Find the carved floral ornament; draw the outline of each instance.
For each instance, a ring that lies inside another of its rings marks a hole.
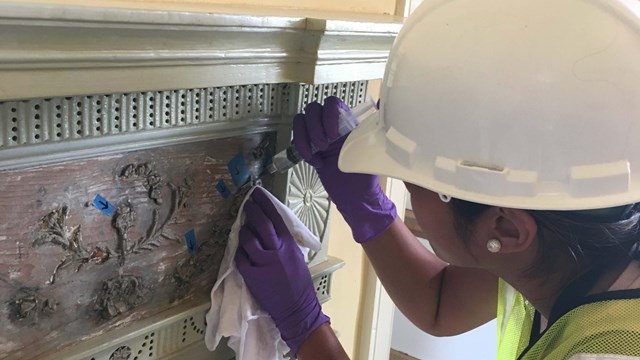
[[[202,282],[203,276],[211,272],[213,264],[219,264],[232,225],[237,215],[239,206],[254,182],[249,182],[234,191],[231,197],[217,205],[222,207],[216,214],[213,227],[209,232],[212,236],[204,236],[190,248],[188,241],[183,254],[168,273],[157,281],[142,275],[129,274],[135,261],[141,259],[143,254],[151,252],[162,252],[168,241],[185,247],[182,237],[173,232],[177,229],[171,224],[186,224],[195,228],[197,221],[189,210],[192,200],[201,205],[203,198],[194,199],[193,189],[195,177],[199,177],[198,189],[202,190],[202,181],[213,188],[213,183],[206,180],[209,176],[184,170],[178,171],[159,170],[154,162],[140,162],[123,166],[119,163],[114,171],[121,196],[114,207],[113,213],[109,214],[112,236],[98,237],[84,226],[73,223],[72,213],[80,213],[91,206],[89,202],[73,208],[65,203],[39,218],[37,230],[31,243],[33,248],[53,247],[61,259],[53,269],[48,281],[35,286],[20,284],[0,275],[0,280],[14,290],[9,303],[10,319],[35,324],[40,316],[52,316],[56,311],[57,301],[44,295],[55,293],[59,276],[69,277],[90,264],[114,275],[94,285],[96,297],[92,302],[90,309],[99,319],[108,320],[132,311],[139,306],[147,303],[157,292],[170,286],[168,303],[176,303],[191,295],[194,290],[194,284]],[[261,141],[246,151],[253,157],[246,165],[257,173],[261,173],[267,155],[274,151],[266,135]],[[117,260],[117,267],[106,267],[100,266]],[[170,174],[177,174],[178,181],[170,181]],[[140,191],[134,189],[141,187],[145,189],[140,199]]]
[[[135,223],[135,214],[131,203],[127,200],[118,205],[112,224],[117,236],[114,246],[96,246],[91,250],[84,244],[80,225],[70,227],[66,224],[71,210],[67,205],[63,205],[40,218],[40,230],[31,245],[36,248],[48,245],[59,247],[64,253],[61,260],[52,272],[48,282],[49,286],[55,285],[58,272],[74,264],[75,272],[80,271],[85,264],[92,263],[101,265],[116,257],[120,267],[125,266],[126,256],[146,251],[151,251],[160,246],[160,240],[165,239],[180,242],[179,237],[172,233],[166,227],[186,204],[190,188],[189,180],[185,179],[182,185],[167,184],[171,189],[168,214],[165,219],[159,220],[159,208],[152,208],[151,223],[138,240],[129,241],[129,234]],[[103,282],[99,289],[93,310],[103,319],[109,319],[126,312],[146,302],[152,291],[144,283],[141,277],[121,273]],[[56,311],[57,303],[54,299],[43,297],[40,287],[27,287],[15,284],[7,279],[0,279],[14,289],[14,293],[8,305],[11,310],[11,318],[16,321],[27,320],[33,324],[38,322],[39,315],[51,315]],[[161,189],[166,184],[152,164],[130,164],[119,175],[125,180],[134,177],[142,180],[142,185],[147,189],[149,198],[159,207],[163,203]],[[174,279],[177,296],[185,296],[190,285],[190,281],[203,271],[189,271],[189,275]],[[176,269],[176,273],[184,273],[187,267],[181,262]],[[210,252],[203,250],[199,256],[205,261]],[[184,264],[193,264],[192,260]],[[213,247],[220,247],[217,242]],[[201,247],[206,248],[206,243]]]
[[[125,257],[129,254],[137,254],[143,251],[150,251],[160,246],[160,238],[172,240],[180,243],[180,238],[166,229],[166,225],[172,221],[180,209],[185,207],[190,187],[189,180],[185,179],[183,185],[176,186],[170,183],[168,184],[171,189],[171,202],[168,215],[164,220],[160,221],[158,208],[153,208],[151,224],[141,237],[130,244],[129,231],[134,225],[135,219],[135,213],[131,203],[127,200],[117,206],[117,210],[113,218],[112,225],[117,234],[117,240],[113,251],[109,246],[97,246],[91,250],[87,249],[83,243],[81,225],[69,229],[66,223],[69,213],[69,207],[64,205],[41,218],[40,222],[41,230],[32,244],[33,248],[45,245],[52,245],[60,247],[66,252],[63,258],[53,271],[48,284],[53,286],[59,271],[73,264],[77,265],[76,272],[80,271],[83,266],[88,263],[102,264],[110,260],[113,255],[117,255],[119,266],[125,265]],[[148,192],[148,197],[158,206],[162,204],[161,191],[164,184],[161,176],[153,169],[153,165],[145,164],[130,164],[122,170],[120,177],[124,179],[140,178]]]

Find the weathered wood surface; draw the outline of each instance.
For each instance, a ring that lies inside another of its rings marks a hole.
[[[234,197],[224,200],[214,186],[221,177],[234,190],[227,164],[241,150],[253,172],[260,172],[261,161],[252,159],[252,151],[267,138],[272,139],[272,134],[262,134],[136,151],[125,154],[94,158],[20,170],[0,172],[0,359],[32,359],[81,340],[101,334],[111,329],[158,313],[187,299],[206,298],[215,279],[224,248],[223,227],[228,225],[232,217],[227,210]],[[89,204],[98,193],[116,205],[131,204],[134,214],[132,225],[128,232],[129,246],[147,234],[151,235],[154,209],[158,211],[158,224],[152,237],[158,246],[125,255],[123,266],[119,265],[117,232],[113,225],[116,216],[107,216]],[[143,304],[131,310],[116,301],[114,313],[123,312],[110,319],[96,309],[99,294],[104,291],[105,281],[119,279],[139,279],[145,288],[134,289]],[[84,250],[75,252],[42,240],[42,218],[66,205],[69,209],[66,221],[66,241],[77,240],[73,231],[81,231],[81,246]],[[163,201],[158,205],[151,199],[142,179],[121,177],[122,171],[130,164],[147,164],[164,180],[158,195]],[[181,187],[186,192],[185,203],[168,222],[164,230],[179,241],[158,237],[160,224],[169,216],[173,205],[172,196]],[[191,229],[195,230],[199,248],[192,254],[188,253],[183,234]],[[71,253],[76,254],[69,265],[59,271],[54,284],[50,284],[52,272]],[[30,316],[21,319],[15,314],[20,307]],[[44,245],[34,247],[34,241],[40,238]],[[180,263],[180,277],[174,275]],[[86,262],[76,273],[83,257]],[[265,186],[270,187],[271,179],[266,179]],[[107,260],[105,253],[111,251]]]

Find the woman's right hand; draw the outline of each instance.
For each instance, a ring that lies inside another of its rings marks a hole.
[[[342,215],[351,228],[355,240],[360,243],[366,242],[376,237],[387,229],[393,222],[397,214],[395,206],[382,191],[377,176],[367,174],[345,173],[338,168],[338,156],[347,136],[340,137],[338,130],[340,109],[349,111],[347,105],[338,98],[333,96],[325,99],[324,105],[314,102],[307,105],[304,112],[296,115],[293,124],[293,144],[304,160],[316,169],[324,187]],[[314,154],[313,148],[318,149]]]

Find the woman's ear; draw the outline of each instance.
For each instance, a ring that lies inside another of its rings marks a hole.
[[[487,242],[493,239],[500,241],[499,253],[512,253],[524,251],[533,243],[537,235],[537,225],[534,219],[526,210],[498,207],[494,207],[487,215],[491,216],[490,220],[491,228],[487,230]]]

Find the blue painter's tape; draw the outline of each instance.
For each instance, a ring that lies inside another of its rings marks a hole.
[[[191,230],[186,233],[185,232],[185,237],[187,248],[189,253],[193,253],[195,250],[197,245],[196,240],[196,236],[195,231],[196,230],[192,229]]]
[[[233,181],[236,187],[238,188],[245,184],[249,178],[250,174],[242,153],[238,153],[228,164],[228,168],[230,172]]]
[[[98,194],[95,198],[92,203],[92,205],[104,213],[104,214],[108,216],[112,216],[114,214],[115,210],[115,206],[107,201],[105,198]]]
[[[225,200],[226,199],[230,196],[231,196],[231,192],[223,179],[221,179],[217,182],[216,187],[217,190]]]

